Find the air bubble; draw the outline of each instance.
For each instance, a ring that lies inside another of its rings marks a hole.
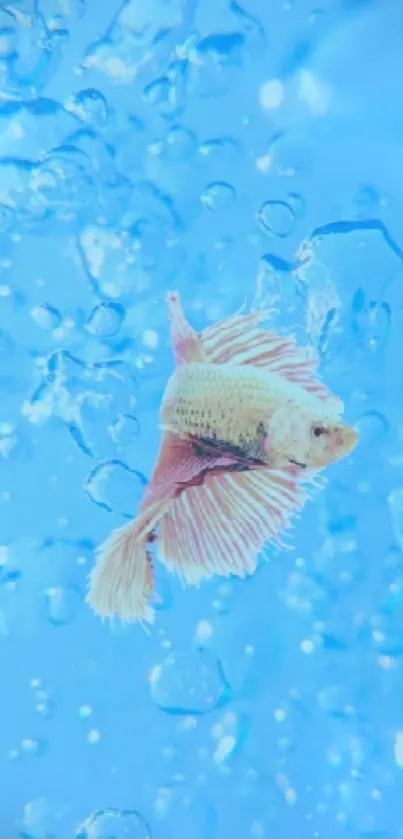
[[[138,419],[134,415],[126,414],[120,414],[114,423],[108,429],[113,441],[119,446],[119,450],[127,447],[133,444],[133,442],[139,438],[140,432],[140,427]]]
[[[54,150],[33,168],[30,180],[30,187],[32,192],[31,207],[37,214],[50,212],[63,221],[73,221],[78,214],[84,213],[95,206],[95,188],[93,180],[91,163],[86,154],[72,145],[66,145]]]
[[[62,317],[58,309],[48,304],[43,304],[36,307],[31,310],[31,316],[37,325],[48,331],[52,331],[58,328],[62,322]]]
[[[85,483],[85,490],[92,502],[110,512],[118,513],[129,519],[133,518],[133,512],[139,503],[143,494],[144,489],[147,484],[146,478],[138,471],[131,468],[121,461],[113,459],[100,464],[92,470]]]
[[[296,218],[295,212],[291,206],[285,202],[281,201],[266,201],[260,208],[257,215],[261,228],[266,232],[280,238],[285,238],[291,234],[295,228]]]
[[[388,339],[391,327],[391,311],[390,307],[386,302],[378,301],[366,301],[364,293],[359,288],[353,298],[353,329],[358,341],[361,345],[369,350],[374,352],[382,349]]]
[[[225,677],[221,662],[212,651],[200,648],[189,652],[171,653],[160,665],[156,665],[152,670],[150,676],[151,694],[153,699],[160,709],[170,714],[201,715],[209,712],[220,706],[229,699],[230,689]]]
[[[224,210],[230,207],[236,199],[236,192],[233,186],[229,183],[217,181],[210,184],[203,193],[201,197],[202,204],[207,208],[214,211]]]
[[[120,304],[112,302],[106,302],[100,304],[93,309],[87,321],[87,330],[92,334],[101,337],[111,337],[117,334],[120,330],[123,324],[125,316],[125,310]]]
[[[107,808],[96,811],[83,822],[76,832],[75,839],[151,839],[151,831],[146,821],[141,814],[136,811],[111,808]]]
[[[165,143],[165,154],[167,158],[174,161],[179,160],[189,160],[195,157],[197,152],[197,139],[193,132],[186,128],[180,125],[175,125],[170,128],[167,135]]]
[[[81,91],[69,100],[66,105],[66,110],[70,111],[76,115],[79,119],[96,129],[101,130],[107,125],[109,116],[108,104],[104,96],[96,89],[89,88]]]
[[[20,839],[48,839],[65,834],[66,825],[70,811],[70,809],[65,803],[50,800],[45,798],[39,798],[29,802],[25,805],[20,825],[19,835]]]
[[[48,589],[45,594],[46,598],[46,609],[49,622],[57,626],[69,624],[73,621],[80,607],[82,600],[81,592],[74,586],[67,586],[61,587],[56,587]]]

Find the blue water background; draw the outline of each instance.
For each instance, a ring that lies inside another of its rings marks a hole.
[[[129,0],[125,3],[76,0],[3,1],[0,5],[0,710],[0,839],[97,839],[345,839],[402,837],[403,719],[403,450],[402,99],[401,95],[403,11],[399,2],[317,2],[310,0]],[[316,348],[326,382],[345,400],[347,418],[360,427],[361,443],[351,457],[328,470],[328,486],[304,512],[293,533],[294,552],[268,558],[248,581],[218,579],[187,591],[159,565],[156,585],[161,598],[152,632],[100,623],[83,603],[94,547],[135,512],[158,447],[157,405],[173,363],[168,342],[165,294],[179,288],[189,318],[198,329],[244,305],[277,307],[276,328]]]

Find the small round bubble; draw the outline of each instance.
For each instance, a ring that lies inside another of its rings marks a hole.
[[[263,203],[258,212],[258,220],[263,231],[279,238],[285,238],[292,233],[295,227],[296,217],[294,209],[287,203],[283,201],[268,201]]]
[[[83,822],[76,832],[75,839],[151,839],[151,831],[146,821],[140,813],[133,810],[123,810],[112,808],[106,808],[96,811]]]
[[[217,181],[210,184],[202,194],[201,199],[203,206],[212,211],[224,210],[232,205],[236,197],[236,192],[233,186],[225,182]]]

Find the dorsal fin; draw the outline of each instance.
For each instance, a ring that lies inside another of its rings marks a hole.
[[[317,375],[318,359],[309,356],[306,348],[298,347],[293,336],[282,337],[273,331],[264,330],[258,326],[259,322],[268,318],[271,312],[258,312],[244,315],[233,315],[203,330],[201,337],[206,360],[216,364],[231,363],[241,365],[250,365],[263,368],[299,385],[333,407],[339,412],[343,412],[343,403],[329,391]]]
[[[167,296],[168,309],[170,321],[170,330],[171,342],[175,358],[176,364],[180,364],[205,360],[205,355],[200,334],[195,331],[190,325],[185,317],[178,292],[169,292]]]

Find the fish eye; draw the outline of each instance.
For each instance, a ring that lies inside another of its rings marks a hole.
[[[315,423],[312,427],[312,433],[315,438],[319,438],[324,435],[328,433],[328,429],[322,425],[316,424]]]

